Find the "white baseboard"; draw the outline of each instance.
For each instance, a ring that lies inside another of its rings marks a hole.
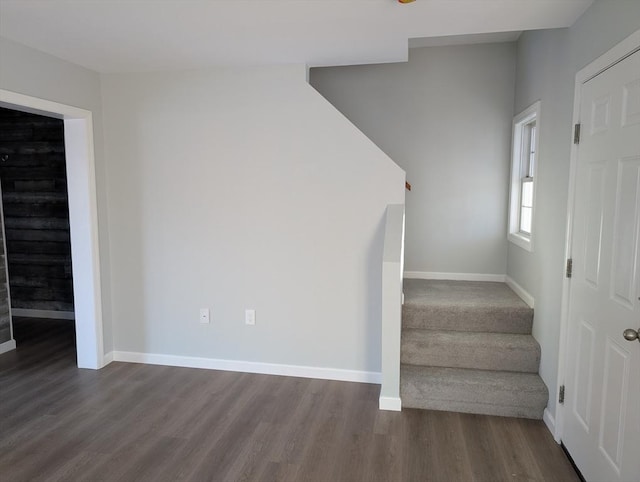
[[[14,339],[10,340],[0,344],[0,354],[4,354],[5,353],[16,349],[16,343]]]
[[[400,397],[383,397],[382,395],[379,399],[379,409],[389,411],[401,411],[402,405]]]
[[[545,408],[544,411],[543,416],[543,420],[545,424],[553,436],[557,443],[560,443],[560,441],[556,436],[556,426],[555,419],[548,409],[549,408]]]
[[[13,316],[23,317],[38,318],[54,319],[71,320],[75,320],[75,316],[74,312],[46,310],[26,309],[12,308],[11,312]]]
[[[112,351],[105,354],[104,353],[103,359],[102,366],[101,368],[106,366],[112,362],[114,361],[114,352]]]
[[[530,308],[534,309],[534,298],[521,286],[514,280],[507,275],[505,282]]]
[[[184,356],[117,351],[116,351],[111,352],[113,361],[195,368],[240,372],[298,377],[356,382],[377,384],[381,384],[381,373],[339,369],[277,364],[245,361],[218,359]]]
[[[505,282],[506,275],[502,274],[463,273],[430,272],[412,271],[404,271],[404,278],[411,279],[443,280],[470,281]]]

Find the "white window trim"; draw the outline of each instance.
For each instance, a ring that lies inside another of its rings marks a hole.
[[[511,168],[508,231],[508,240],[514,244],[530,252],[533,252],[535,232],[536,193],[538,184],[538,169],[540,157],[539,150],[541,101],[537,101],[518,115],[514,117],[513,123]],[[536,120],[536,128],[535,145],[536,159],[534,167],[533,196],[532,223],[531,234],[528,236],[521,233],[519,227],[520,205],[520,189],[521,159],[523,136],[522,137],[523,127],[533,120]]]

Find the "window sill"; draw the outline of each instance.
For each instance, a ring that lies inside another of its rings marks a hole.
[[[520,247],[529,252],[533,252],[533,243],[531,238],[515,233],[508,233],[508,240],[512,243]]]

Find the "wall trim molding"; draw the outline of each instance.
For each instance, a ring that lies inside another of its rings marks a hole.
[[[401,411],[402,405],[400,397],[385,397],[381,396],[379,399],[379,409],[389,411]]]
[[[112,351],[107,353],[103,356],[102,364],[101,368],[103,368],[108,365],[112,362],[114,361],[114,352]]]
[[[37,318],[50,319],[71,320],[75,320],[75,312],[60,311],[32,309],[28,309],[12,308],[12,316],[24,317]]]
[[[556,433],[556,424],[555,419],[549,410],[545,407],[543,414],[543,420],[545,424],[553,436],[555,441],[560,444],[560,439]]]
[[[15,340],[12,339],[10,340],[0,344],[0,354],[4,354],[5,353],[16,349],[16,344]]]
[[[506,274],[495,274],[473,273],[458,273],[436,272],[408,271],[404,271],[404,278],[409,279],[445,280],[470,281],[506,282]]]
[[[279,364],[236,360],[219,359],[185,356],[145,353],[118,351],[114,351],[107,355],[112,354],[112,361],[195,368],[263,374],[344,381],[377,384],[381,384],[381,373],[331,368],[315,367]]]
[[[535,301],[533,297],[520,285],[516,281],[507,275],[506,277],[505,283],[525,302],[530,308],[534,309]]]

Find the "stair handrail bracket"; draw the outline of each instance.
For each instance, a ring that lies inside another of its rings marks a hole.
[[[404,264],[405,208],[405,204],[391,204],[387,206],[384,237],[381,298],[382,304],[382,328],[381,332],[382,364],[381,368],[382,378],[379,406],[381,410],[401,411],[400,386],[400,359],[401,337],[402,289]]]

